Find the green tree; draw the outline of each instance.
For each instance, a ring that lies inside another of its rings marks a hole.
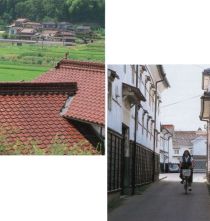
[[[54,20],[61,21],[63,20],[81,22],[87,22],[98,23],[104,25],[105,11],[105,0],[0,0],[0,19],[4,20],[6,24],[19,17],[26,17],[32,20],[41,21],[45,18],[51,18]]]
[[[103,0],[85,0],[87,1],[79,0],[67,0],[67,3],[69,8],[69,12],[73,20],[78,21],[99,22],[97,23],[99,23],[104,25],[105,9],[105,1]]]

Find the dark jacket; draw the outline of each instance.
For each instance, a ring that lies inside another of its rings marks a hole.
[[[182,167],[180,168],[185,169],[189,169],[192,165],[192,158],[190,155],[189,157],[186,162],[185,156],[182,156]]]

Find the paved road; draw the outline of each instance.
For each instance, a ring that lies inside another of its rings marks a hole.
[[[119,207],[115,209],[109,214],[108,219],[110,221],[210,221],[210,199],[204,177],[204,174],[194,174],[193,192],[187,195],[184,194],[183,186],[179,182],[178,174],[167,174],[167,178],[162,180],[156,184],[152,184],[142,195],[137,195],[124,200],[123,204]]]

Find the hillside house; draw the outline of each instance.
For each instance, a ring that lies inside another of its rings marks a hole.
[[[43,22],[42,25],[42,29],[47,30],[55,30],[57,27],[57,23],[55,22]]]
[[[18,39],[31,40],[31,37],[41,28],[41,24],[40,23],[30,22],[30,20],[25,18],[20,18],[16,20],[15,19],[14,23],[8,26],[7,27],[9,37],[13,36],[11,35],[16,35]]]
[[[54,40],[57,41],[61,41],[69,45],[74,45],[76,40],[75,32],[65,31],[58,31],[54,36]]]
[[[24,27],[24,24],[28,22],[30,22],[30,20],[26,18],[19,18],[15,20],[14,23],[16,27]]]
[[[32,40],[32,39],[37,32],[35,29],[29,28],[23,28],[23,29],[19,31],[16,33],[16,37],[17,39],[28,40]]]
[[[54,39],[54,38],[58,32],[57,30],[44,30],[40,33],[39,37],[40,39],[45,40],[50,40],[50,41]]]
[[[92,33],[91,28],[90,26],[78,26],[76,31],[72,23],[66,22],[43,22],[42,24],[37,22],[30,21],[29,19],[23,18],[19,18],[11,24],[12,25],[7,26],[7,31],[10,39],[16,37],[14,38],[25,40],[43,40],[54,41],[63,42],[65,46],[66,45],[74,45],[76,41],[76,34],[79,37],[83,38],[83,40],[86,44],[88,42],[87,38],[91,38],[90,37]]]
[[[11,24],[13,25],[10,25],[6,27],[7,29],[7,31],[10,38],[12,36],[15,35],[22,30],[24,29],[21,27],[16,27],[15,24]]]
[[[29,28],[37,30],[35,31],[40,31],[42,26],[41,23],[33,22],[27,22],[23,24],[24,29],[25,28]]]
[[[57,24],[57,29],[61,31],[74,31],[74,27],[73,24],[72,24],[68,22],[60,22],[58,23]]]
[[[76,29],[76,34],[82,35],[86,35],[91,34],[92,31],[90,26],[78,26]]]

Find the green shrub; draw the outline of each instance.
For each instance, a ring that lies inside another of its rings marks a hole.
[[[38,64],[40,65],[44,62],[42,60],[38,60],[37,63]]]
[[[8,33],[4,32],[3,34],[2,32],[2,36],[4,39],[8,39]]]
[[[70,146],[69,146],[67,142],[61,139],[58,135],[53,138],[50,145],[49,145],[45,148],[44,148],[40,146],[38,141],[33,139],[28,139],[28,141],[23,143],[18,139],[16,138],[12,140],[10,136],[17,137],[15,136],[18,132],[18,129],[14,129],[7,130],[1,127],[0,130],[0,155],[18,155],[22,154],[33,155],[83,155],[89,155],[100,154],[101,150],[99,148],[95,149],[95,150],[90,147],[88,142],[86,141],[81,141]]]

